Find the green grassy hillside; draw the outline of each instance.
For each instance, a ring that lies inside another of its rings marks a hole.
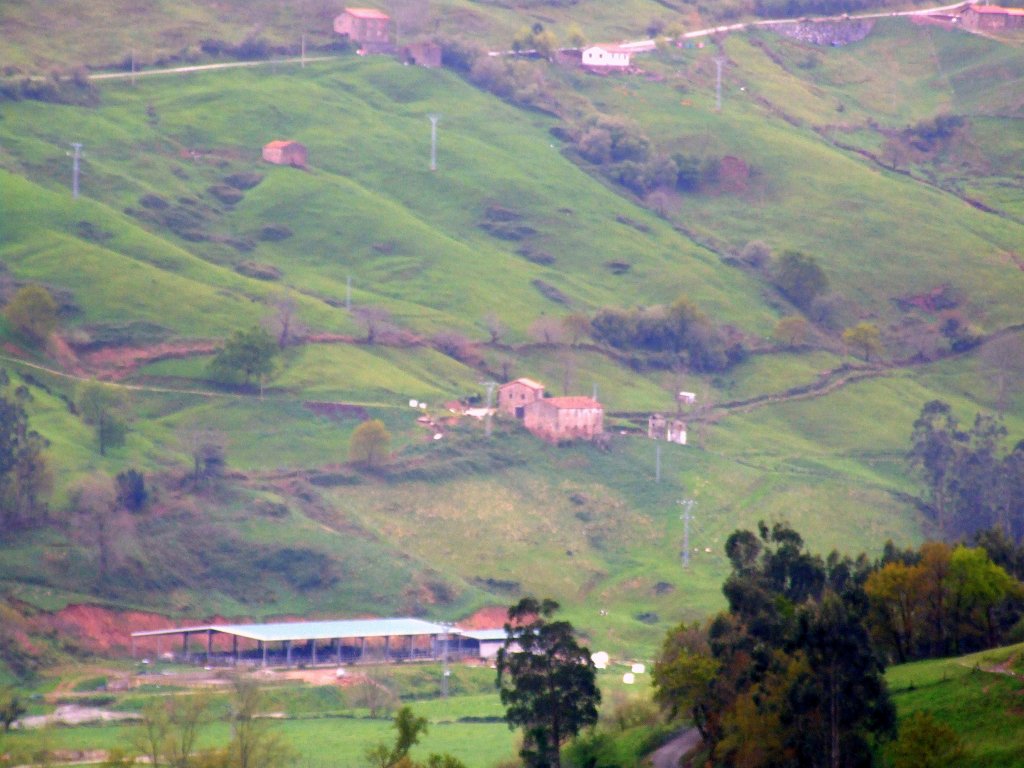
[[[877,552],[888,537],[912,545],[928,526],[907,497],[918,492],[902,458],[922,403],[942,397],[967,421],[998,400],[977,349],[916,359],[909,329],[924,327],[948,349],[937,329],[949,311],[905,308],[894,300],[950,285],[959,319],[981,335],[1021,324],[1020,109],[1002,86],[1020,82],[1019,49],[893,19],[860,43],[825,50],[763,33],[725,37],[726,73],[723,110],[714,110],[714,48],[669,49],[643,59],[644,75],[600,78],[536,63],[545,83],[606,114],[631,116],[660,152],[739,157],[750,170],[744,182],[640,201],[576,163],[553,114],[513,106],[474,88],[451,71],[405,67],[388,58],[349,55],[308,66],[281,65],[104,83],[95,107],[6,101],[0,120],[0,251],[7,293],[23,282],[43,282],[61,298],[60,345],[31,351],[5,326],[5,367],[28,389],[31,424],[50,441],[55,526],[3,542],[3,587],[12,596],[47,609],[82,598],[193,617],[410,612],[450,618],[528,591],[556,596],[597,646],[649,656],[668,625],[718,608],[727,534],[762,519],[789,519],[817,551]],[[715,375],[660,368],[585,339],[544,338],[537,328],[575,313],[669,303],[683,294],[756,353]],[[554,394],[597,391],[608,409],[610,447],[543,445],[506,423],[489,439],[472,419],[450,424],[445,401],[482,395],[484,381],[506,376],[540,377]],[[761,271],[735,259],[751,239],[815,255],[843,300],[840,327],[814,329],[811,350],[781,350],[769,339],[779,318],[795,312]],[[115,579],[97,577],[94,550],[67,509],[74,484],[98,469],[112,475],[132,467],[144,471],[157,491],[149,509],[127,525]],[[307,342],[285,349],[265,391],[216,388],[208,379],[209,343],[274,316],[282,299],[293,302]],[[132,419],[126,445],[99,456],[93,431],[65,403],[89,375],[118,378]],[[361,406],[393,433],[394,461],[379,472],[361,472],[345,463],[356,420],[319,416],[308,400]],[[948,111],[966,118],[960,148],[901,156],[894,171],[884,149],[908,126]],[[671,411],[680,388],[700,394],[686,447],[662,445],[661,482],[655,482],[655,444],[638,435],[649,412]],[[189,488],[187,434],[202,426],[224,435],[229,475],[216,487]],[[888,347],[881,363],[829,374],[851,360],[838,337],[843,324],[877,322]],[[259,147],[275,138],[299,139],[310,148],[306,171],[263,164]],[[697,499],[692,568],[681,571],[679,498]],[[70,199],[68,149],[72,140],[85,143],[80,199]],[[1024,435],[1024,394],[1011,392],[1003,405],[1010,435]],[[365,312],[388,317],[389,338],[369,344]],[[430,114],[440,114],[437,172],[429,171]],[[417,424],[410,398],[426,401],[436,428]],[[821,391],[784,394],[823,376]],[[986,72],[1005,73],[997,88]],[[142,365],[125,363],[140,348]]]

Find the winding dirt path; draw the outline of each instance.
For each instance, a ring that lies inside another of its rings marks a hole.
[[[680,732],[651,755],[651,763],[654,768],[680,768],[683,758],[700,746],[702,742],[699,732],[696,728],[689,728]]]

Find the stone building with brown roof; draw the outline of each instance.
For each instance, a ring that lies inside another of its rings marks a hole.
[[[592,440],[603,433],[603,406],[597,401],[587,396],[569,396],[563,397],[541,398],[525,406],[523,419],[525,427],[536,436],[552,442],[577,439]]]

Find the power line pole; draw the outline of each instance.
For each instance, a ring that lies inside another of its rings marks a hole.
[[[682,564],[683,568],[688,570],[690,566],[690,523],[693,518],[691,511],[696,502],[691,499],[683,499],[676,502],[684,508],[681,517],[684,523],[684,538],[682,556]]]
[[[723,66],[726,61],[725,57],[720,56],[715,57],[716,71],[716,111],[721,111],[722,104],[721,99],[721,90]]]
[[[351,287],[352,281],[351,276],[347,276],[346,283],[346,310],[351,312]]]
[[[431,145],[430,168],[431,171],[436,171],[437,169],[436,149],[437,141],[437,125],[441,115],[431,114],[428,117],[431,123]]]
[[[493,400],[494,389],[498,386],[497,382],[491,380],[480,383],[487,388],[487,412],[485,418],[485,436],[490,437],[492,433],[492,416],[491,412]]]
[[[447,698],[449,693],[449,681],[450,675],[448,650],[449,646],[450,631],[451,627],[448,623],[442,623],[446,630],[444,635],[443,648],[443,669],[441,687],[441,694],[442,698]]]
[[[84,144],[75,142],[70,145],[74,148],[73,161],[73,169],[72,192],[73,198],[79,198],[79,186],[80,164],[81,150]]]

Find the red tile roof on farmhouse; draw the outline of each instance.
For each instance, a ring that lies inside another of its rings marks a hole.
[[[513,384],[517,383],[528,387],[534,389],[543,389],[546,387],[544,385],[531,379],[527,378],[520,378],[510,383],[502,386],[509,386],[509,384]]]
[[[274,140],[265,145],[267,148],[271,148],[275,149],[280,148],[284,148],[296,144],[296,142],[291,140]]]
[[[542,401],[543,402],[560,409],[603,409],[603,406],[595,400],[586,396],[565,396],[548,398]]]
[[[1024,8],[1013,8],[997,6],[983,6],[975,5],[970,7],[971,10],[977,13],[986,14],[998,14],[1017,15],[1024,16]]]
[[[388,20],[389,16],[385,13],[376,9],[366,8],[345,8],[345,13],[346,13],[357,18],[368,19]]]

